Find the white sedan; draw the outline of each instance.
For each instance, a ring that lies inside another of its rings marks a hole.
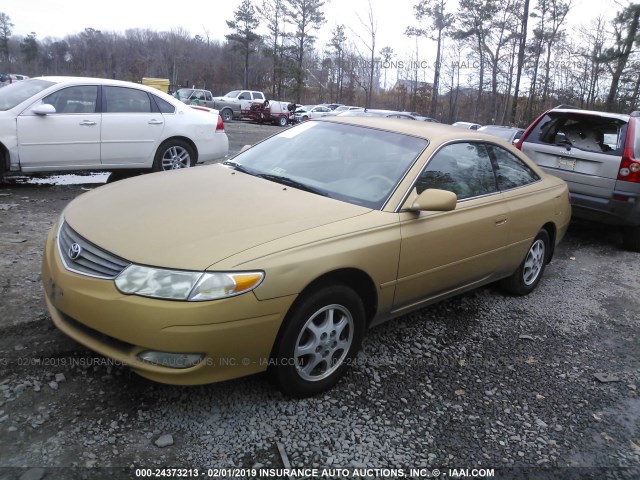
[[[3,172],[22,173],[73,170],[96,170],[147,169],[158,171],[190,167],[198,163],[222,158],[228,153],[228,140],[221,117],[215,109],[195,109],[156,89],[129,82],[94,78],[72,77],[39,77],[18,82],[0,89],[0,180]]]

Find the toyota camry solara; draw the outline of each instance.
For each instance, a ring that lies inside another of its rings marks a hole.
[[[391,119],[349,117],[312,121],[289,129],[248,149],[223,164],[144,176],[111,184],[82,195],[69,204],[47,238],[42,274],[49,311],[58,328],[80,343],[105,356],[126,363],[142,377],[173,384],[211,383],[268,370],[284,393],[295,396],[309,396],[332,387],[344,373],[369,327],[442,299],[497,280],[510,294],[525,295],[536,287],[571,218],[566,183],[543,172],[524,155],[499,139],[449,126]]]

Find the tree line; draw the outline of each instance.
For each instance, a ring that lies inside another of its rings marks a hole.
[[[227,23],[230,32],[223,39],[214,39],[208,30],[194,36],[181,27],[162,32],[145,29],[132,29],[119,33],[86,28],[63,39],[50,38],[39,39],[35,31],[24,37],[11,34],[15,26],[8,15],[0,12],[0,71],[30,75],[79,75],[139,81],[144,77],[169,78],[172,85],[204,87],[219,95],[236,88],[262,89],[273,98],[301,103],[331,102],[414,111],[445,121],[468,120],[480,123],[526,125],[542,111],[560,103],[583,108],[627,113],[640,107],[640,3],[621,5],[612,22],[599,17],[575,30],[566,27],[574,7],[571,0],[459,0],[456,12],[450,0],[420,0],[413,6],[413,18],[408,18],[406,30],[397,33],[415,40],[415,52],[395,52],[393,45],[378,45],[378,19],[372,5],[350,25],[332,25],[330,41],[321,46],[316,34],[326,23],[323,0],[242,0]],[[421,56],[419,46],[425,37],[433,41],[434,51]]]

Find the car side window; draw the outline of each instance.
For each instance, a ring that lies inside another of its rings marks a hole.
[[[540,178],[534,171],[518,158],[514,155],[506,150],[497,146],[493,145],[488,147],[492,156],[495,161],[498,186],[499,190],[506,190],[530,184],[539,180]]]
[[[242,100],[251,100],[251,95],[249,92],[243,91],[239,97],[238,98]]]
[[[104,89],[105,106],[104,111],[107,113],[150,113],[152,110],[149,95],[144,91],[130,88],[122,87],[105,86]]]
[[[429,188],[453,191],[460,200],[498,192],[493,169],[486,145],[482,143],[468,143],[464,142],[447,145],[438,151],[431,159],[418,179],[416,186],[418,194]]]
[[[253,95],[253,99],[256,100],[264,100],[264,97],[262,93],[258,92],[254,92]]]
[[[206,101],[212,101],[212,94],[209,92],[205,92],[205,97]]]
[[[161,113],[175,113],[175,108],[173,105],[166,101],[154,95],[154,99],[158,108]]]
[[[42,103],[53,105],[57,113],[61,114],[80,113],[94,113],[96,110],[98,86],[92,85],[80,85],[62,89],[44,98]]]

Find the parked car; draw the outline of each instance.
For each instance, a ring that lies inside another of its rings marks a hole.
[[[42,270],[47,305],[56,326],[75,340],[103,355],[123,362],[145,377],[172,384],[199,384],[225,380],[268,370],[285,394],[297,396],[313,395],[334,386],[354,358],[367,328],[431,303],[498,280],[507,291],[520,295],[535,290],[571,217],[566,183],[545,173],[519,151],[488,136],[436,124],[397,121],[385,118],[327,118],[301,123],[247,149],[225,163],[166,174],[145,175],[90,191],[70,202],[47,238]]]
[[[628,115],[576,109],[568,106],[560,106],[543,113],[524,133],[517,146],[546,171],[565,180],[569,186],[574,215],[579,218],[623,227],[623,241],[627,249],[640,252],[640,111]]]
[[[219,110],[225,122],[235,119],[240,119],[249,112],[252,104],[256,102],[264,102],[266,98],[263,92],[258,91],[240,90],[234,90],[221,97],[214,97],[214,102],[213,107]]]
[[[416,117],[406,112],[401,112],[392,110],[374,109],[362,109],[358,110],[350,110],[343,112],[339,113],[338,116],[380,117],[405,119],[412,120],[417,120]]]
[[[311,119],[319,118],[332,115],[333,111],[329,107],[322,105],[307,105],[297,109],[294,114],[294,122],[298,123],[304,121]]]
[[[199,162],[223,158],[228,153],[228,141],[221,118],[216,112],[197,110],[154,88],[123,81],[77,77],[40,77],[15,83],[0,89],[0,172],[20,173],[72,170],[97,170],[110,171],[124,169],[167,170],[192,166]]]
[[[497,125],[488,125],[480,127],[476,131],[501,138],[513,144],[517,142],[523,134],[525,130],[521,128]]]
[[[452,125],[456,127],[474,130],[478,130],[481,126],[480,124],[469,122],[458,121],[458,122],[453,123]]]
[[[17,74],[0,73],[0,87],[3,87],[11,84],[17,81],[21,81],[30,78],[29,76]]]
[[[342,105],[337,107],[332,112],[336,115],[345,111],[355,110],[360,111],[364,110],[364,108],[363,107],[351,106]]]
[[[214,102],[212,93],[208,90],[191,88],[181,88],[174,93],[174,97],[186,104],[204,106],[210,108],[214,108]]]

